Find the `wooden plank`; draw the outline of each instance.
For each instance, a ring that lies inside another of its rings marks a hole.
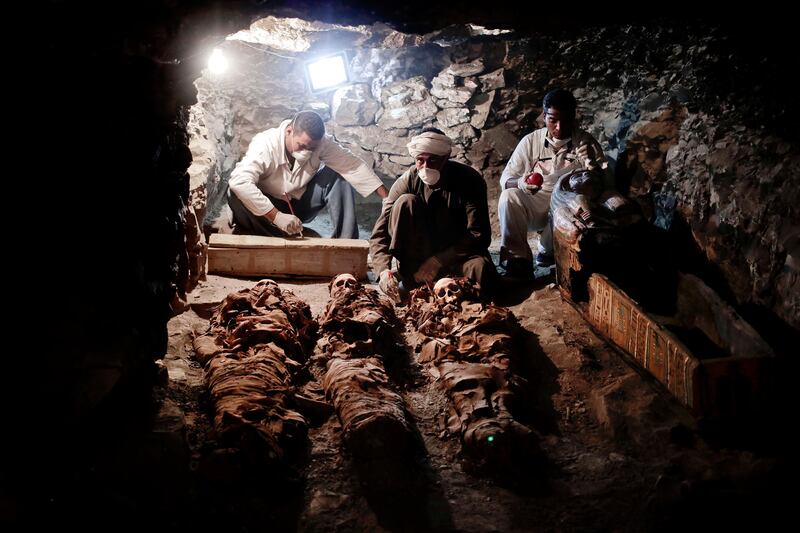
[[[329,277],[348,271],[361,280],[366,277],[369,243],[365,240],[308,238],[288,239],[273,237],[246,235],[213,234],[210,239],[208,269],[209,273],[217,273],[246,276],[261,276],[284,277],[296,276],[319,277]]]
[[[366,255],[359,255],[314,251],[310,253],[301,253],[296,250],[274,250],[223,248],[209,248],[208,273],[247,276],[280,277],[302,276],[327,278],[342,273],[349,272],[359,279],[365,279],[367,270]]]
[[[212,273],[245,276],[274,277],[295,277],[295,276],[328,278],[346,272],[353,274],[357,279],[365,279],[367,271],[367,257],[369,245],[366,241],[310,238],[301,240],[292,240],[268,237],[231,235],[220,236],[217,240],[213,234],[208,253],[208,272]],[[233,243],[243,244],[241,247],[232,246]],[[335,241],[349,241],[341,244]],[[244,237],[245,239],[230,239]]]
[[[369,250],[369,242],[365,240],[353,239],[337,239],[315,238],[308,237],[292,239],[250,235],[221,234],[217,233],[210,236],[209,247],[222,248],[259,249],[283,249],[281,248],[332,250]]]

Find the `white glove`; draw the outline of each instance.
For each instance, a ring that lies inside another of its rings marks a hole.
[[[526,181],[528,174],[517,179],[517,187],[527,193],[533,195],[541,189],[541,186],[529,184]]]
[[[280,229],[289,235],[300,234],[302,230],[302,221],[297,217],[293,215],[284,213],[279,211],[272,222]]]
[[[387,269],[380,273],[379,278],[379,287],[383,293],[396,302],[399,301],[399,283],[396,277],[392,271]]]

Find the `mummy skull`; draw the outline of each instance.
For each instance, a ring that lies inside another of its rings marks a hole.
[[[332,298],[344,290],[349,289],[353,289],[358,286],[358,282],[355,277],[348,273],[344,273],[335,277],[330,286],[330,294]]]
[[[435,298],[439,301],[441,305],[448,304],[454,304],[463,298],[461,287],[460,287],[453,278],[446,277],[448,278],[443,278],[436,282],[433,290]]]

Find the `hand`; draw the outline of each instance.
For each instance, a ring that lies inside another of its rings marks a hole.
[[[302,221],[297,217],[293,215],[280,212],[275,215],[273,222],[279,229],[290,235],[299,234],[302,232]]]
[[[527,193],[533,195],[541,189],[541,186],[527,183],[527,178],[534,173],[531,173],[517,179],[517,187]]]
[[[414,275],[414,278],[417,283],[431,283],[435,278],[442,266],[441,262],[434,256],[431,256],[423,263]]]
[[[581,144],[577,149],[576,154],[580,162],[582,162],[586,169],[591,171],[597,168],[597,163],[594,156],[594,150],[587,144]]]
[[[379,289],[391,299],[396,302],[400,301],[399,287],[399,283],[395,275],[391,270],[388,269],[381,272],[379,276]]]

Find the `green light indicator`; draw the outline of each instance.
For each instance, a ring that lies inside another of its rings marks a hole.
[[[493,442],[495,437],[492,435],[491,435],[487,437],[487,441],[490,443]]]

